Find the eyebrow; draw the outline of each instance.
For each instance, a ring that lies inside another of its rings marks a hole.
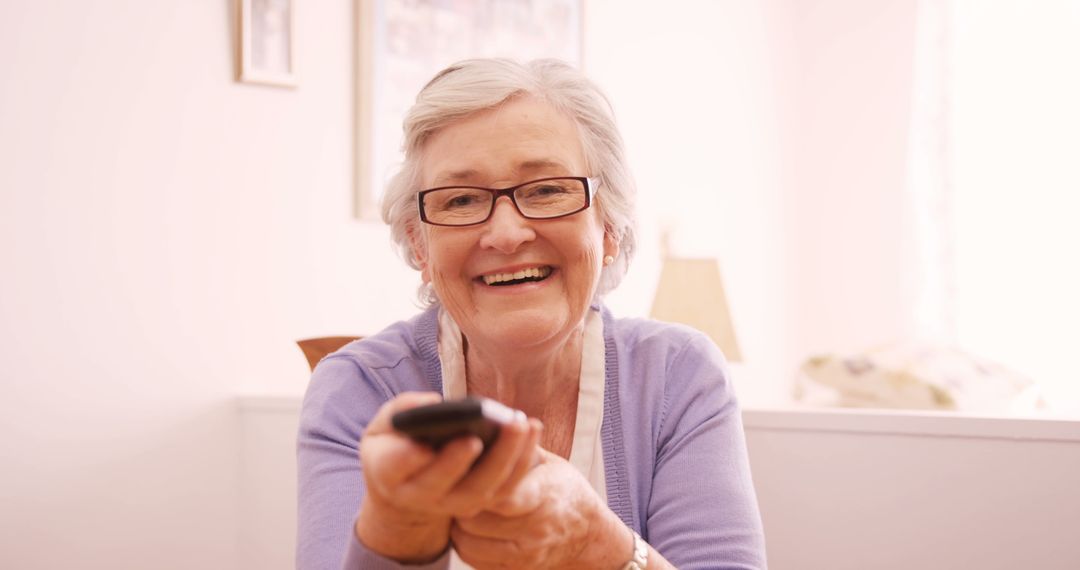
[[[554,160],[546,159],[537,159],[523,162],[518,165],[517,170],[519,172],[531,172],[541,170],[556,168],[561,168],[566,169],[566,166],[562,163]]]
[[[550,159],[536,159],[520,162],[515,169],[518,174],[528,173],[546,170],[559,169],[570,171],[564,163]],[[479,171],[470,168],[448,172],[435,178],[436,185],[444,185],[450,183],[458,183],[464,181],[474,180],[479,175]]]

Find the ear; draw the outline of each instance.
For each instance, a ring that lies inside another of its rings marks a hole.
[[[407,230],[411,253],[421,273],[422,281],[426,284],[431,282],[427,254],[426,236],[421,232],[425,231],[415,225],[411,225]]]
[[[604,240],[604,254],[605,256],[609,255],[617,259],[620,251],[619,242],[614,233],[611,229],[605,229]]]

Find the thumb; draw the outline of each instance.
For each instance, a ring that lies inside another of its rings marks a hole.
[[[562,457],[547,450],[547,449],[538,446],[538,462],[534,467],[546,464],[554,463],[562,461],[566,461]]]
[[[365,430],[365,435],[392,432],[391,418],[397,412],[442,401],[441,395],[435,392],[403,392],[382,405],[370,422]]]
[[[545,499],[545,494],[553,482],[551,478],[555,473],[551,468],[557,468],[557,464],[565,461],[561,457],[546,450],[538,447],[535,455],[536,461],[527,475],[515,486],[513,491],[503,499],[494,504],[489,510],[503,516],[512,517],[525,515],[541,507]]]

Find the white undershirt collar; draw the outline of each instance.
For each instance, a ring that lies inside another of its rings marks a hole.
[[[578,406],[572,445],[569,461],[589,482],[598,495],[606,501],[606,486],[600,433],[602,424],[605,381],[605,350],[602,318],[597,308],[589,308],[585,318],[585,326],[582,343],[582,357],[579,386]],[[443,379],[443,396],[447,399],[459,399],[467,396],[467,387],[462,336],[460,329],[447,312],[440,308],[439,317],[438,345]]]

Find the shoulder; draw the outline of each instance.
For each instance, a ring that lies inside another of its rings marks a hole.
[[[681,418],[680,423],[696,416],[700,420],[734,404],[735,396],[725,358],[713,341],[704,333],[684,325],[646,319],[624,318],[609,318],[606,324],[611,333],[606,336],[609,365],[616,366],[621,404],[630,413],[639,417],[648,416],[657,421],[655,427],[674,427],[668,418]],[[687,414],[690,409],[699,410],[701,414]]]
[[[403,361],[437,357],[437,308],[432,307],[410,319],[394,323],[376,334],[351,342],[326,357],[320,366],[327,361],[346,360],[366,368],[376,369],[397,367]]]
[[[685,365],[703,361],[721,367],[727,365],[724,357],[714,343],[700,331],[684,325],[648,319],[632,318],[612,318],[606,320],[605,325],[610,329],[608,339],[621,354],[633,361],[640,359],[662,360],[670,366]]]
[[[408,320],[395,323],[376,334],[350,343],[322,359],[313,372],[305,397],[304,408],[322,414],[333,408],[352,409],[368,406],[377,406],[404,391],[441,391],[437,341],[437,309],[433,307]]]

